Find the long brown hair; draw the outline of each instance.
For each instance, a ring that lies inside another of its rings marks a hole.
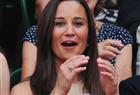
[[[37,63],[36,68],[34,73],[31,77],[30,83],[32,91],[34,95],[50,95],[50,94],[52,90],[55,86],[56,78],[57,76],[55,68],[54,58],[54,54],[51,47],[52,34],[54,26],[53,27],[57,8],[61,2],[66,1],[64,0],[50,0],[50,1],[44,10],[43,14],[40,21],[38,29],[38,38],[37,49],[38,47],[37,56]],[[98,67],[96,63],[96,60],[98,56],[97,41],[95,27],[93,20],[93,18],[89,8],[88,7],[88,6],[84,0],[72,0],[78,2],[84,7],[88,20],[89,29],[88,36],[88,40],[87,42],[88,46],[84,52],[83,54],[90,57],[89,62],[87,66],[87,70],[82,73],[81,76],[81,80],[83,81],[84,85],[84,89],[91,95],[104,95],[104,93],[101,87],[100,83]]]

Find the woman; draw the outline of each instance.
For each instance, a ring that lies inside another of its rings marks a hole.
[[[95,19],[94,18],[95,24],[95,26],[97,34],[98,42],[100,45],[99,50],[99,54],[101,50],[105,51],[102,53],[106,53],[106,50],[109,54],[108,55],[112,54],[111,55],[111,57],[106,56],[107,54],[103,54],[101,55],[106,55],[102,58],[108,57],[106,58],[111,59],[110,61],[115,67],[118,73],[119,81],[126,79],[132,76],[132,72],[131,68],[132,64],[132,37],[129,33],[129,32],[122,28],[109,23],[105,23],[98,21]],[[89,6],[92,11],[93,16],[95,16],[102,8],[101,4],[102,6],[105,1],[106,0],[88,0],[85,2],[87,2]],[[117,39],[120,44],[115,44],[117,43]],[[114,40],[111,40],[112,39]]]
[[[121,27],[116,26],[112,24],[100,22],[95,19],[94,19],[96,27],[98,42],[99,56],[105,59],[110,60],[111,63],[114,64],[119,76],[119,80],[123,80],[128,78],[132,76],[131,66],[132,64],[132,44],[132,38],[130,34],[125,30]],[[25,41],[23,45],[23,62],[24,60],[23,66],[23,70],[26,71],[25,67],[29,68],[31,68],[27,70],[29,71],[28,75],[29,77],[29,73],[31,76],[34,70],[35,65],[34,65],[36,61],[36,54],[37,49],[35,45],[36,45],[37,39],[36,34],[37,26],[35,25],[27,32],[24,38]],[[102,6],[104,2],[104,0],[86,0],[86,1],[92,12],[93,16],[97,14],[102,8]],[[32,53],[28,54],[30,53],[28,52],[34,52]],[[31,51],[29,48],[31,48],[32,47]],[[24,75],[24,74],[25,73],[21,74]],[[35,56],[33,56],[34,54]],[[30,65],[32,66],[29,66]]]
[[[37,31],[36,33],[37,29],[37,25],[35,25],[31,27],[26,33],[23,39],[23,47],[22,54],[23,58],[22,69],[22,80],[28,77],[33,74],[35,67],[36,63],[37,47],[36,49],[37,37],[36,38]],[[106,40],[99,43],[98,46],[99,52],[99,56],[105,59],[110,60],[115,57],[122,52],[119,51],[119,50],[111,46],[119,47],[123,47],[123,46],[120,41],[113,40],[109,39],[106,39]],[[45,4],[47,4],[49,0],[36,0],[37,4],[35,5],[39,6],[37,8],[38,12],[36,13],[39,13],[41,14],[42,10],[43,11]],[[92,6],[90,4],[89,7],[91,7],[91,11],[93,11]],[[101,8],[99,7],[99,8],[96,9],[97,11]],[[96,5],[99,5],[100,6],[100,2]],[[94,1],[90,0],[92,1],[91,3]],[[89,3],[91,2],[86,2]],[[95,7],[95,4],[94,5]]]
[[[34,71],[36,63],[36,54],[37,56],[36,52],[37,54],[36,41],[37,43],[36,36],[36,30],[37,26],[35,25],[33,25],[27,32],[25,35],[24,39],[23,37],[23,42],[22,57],[22,77],[21,79],[23,80],[28,77],[32,75]],[[36,18],[38,21],[40,17],[43,9],[44,9],[49,0],[36,0]]]
[[[3,52],[1,46],[0,48],[0,94],[3,95],[9,95],[10,91],[10,77],[9,73],[8,64]]]
[[[12,89],[11,95],[49,95],[80,95],[84,94],[97,95],[113,95],[117,94],[117,75],[115,71],[115,68],[106,61],[99,58],[97,61],[98,65],[96,64],[96,60],[98,56],[97,49],[97,45],[96,34],[92,16],[88,7],[85,1],[81,0],[51,0],[45,9],[38,28],[38,39],[37,46],[38,50],[37,55],[37,65],[34,73],[29,80],[21,83],[16,86]],[[93,73],[90,76],[89,73]],[[99,70],[97,69],[99,65]]]

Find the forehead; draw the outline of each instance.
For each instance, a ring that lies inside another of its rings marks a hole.
[[[57,10],[56,16],[60,15],[59,16],[69,15],[78,16],[79,15],[86,16],[86,13],[84,8],[79,2],[72,0],[68,0],[70,1],[62,1],[59,5],[57,9]]]

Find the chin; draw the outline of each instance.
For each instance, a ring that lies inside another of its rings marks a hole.
[[[63,58],[66,60],[70,58],[71,57],[78,55],[83,55],[80,53],[71,53],[69,54],[65,54]]]

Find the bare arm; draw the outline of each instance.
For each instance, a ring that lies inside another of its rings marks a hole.
[[[37,47],[31,43],[26,41],[23,43],[22,56],[22,62],[23,60],[22,65],[22,80],[28,77],[33,74],[36,64],[37,49]]]
[[[116,60],[115,67],[118,73],[119,81],[122,80],[126,79],[132,76],[132,69],[131,71],[132,65],[132,44],[130,44],[126,45],[121,51],[121,54],[116,57]]]
[[[25,81],[23,82],[18,84],[13,87],[11,91],[10,95],[33,95],[33,94],[31,90],[29,81]]]
[[[0,95],[9,95],[10,83],[10,79],[8,65],[5,57],[0,53],[0,79],[1,77],[0,82]]]

